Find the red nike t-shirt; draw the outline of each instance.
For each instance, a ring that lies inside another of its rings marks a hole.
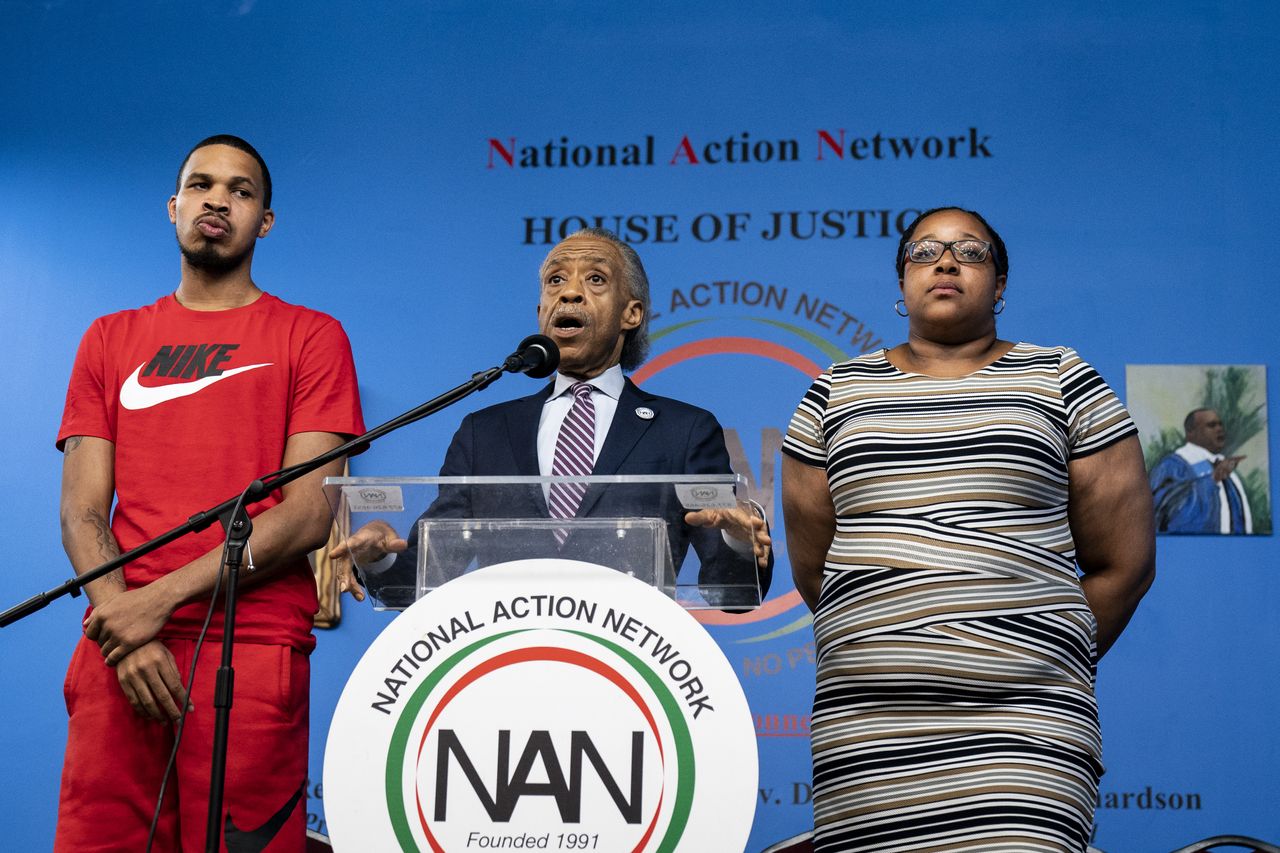
[[[331,317],[264,294],[248,306],[222,311],[190,311],[169,294],[149,306],[100,317],[82,338],[70,380],[57,447],[74,435],[99,437],[114,442],[116,503],[110,527],[124,552],[182,523],[192,515],[240,493],[253,479],[281,467],[287,437],[304,431],[355,435],[364,431],[351,348],[341,325]],[[313,573],[303,555],[265,584],[241,588],[237,603],[236,641],[290,645],[309,652],[315,644],[311,629],[318,602]],[[220,545],[225,531],[216,524],[202,532],[186,536],[124,567],[128,588],[141,587]],[[207,602],[197,602],[176,610],[159,636],[195,638],[207,611]],[[281,501],[278,490],[250,511],[254,516]],[[221,637],[221,598],[211,628],[211,636]]]

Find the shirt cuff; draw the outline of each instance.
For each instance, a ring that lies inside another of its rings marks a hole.
[[[376,576],[381,574],[388,570],[395,562],[397,554],[393,553],[388,553],[378,560],[359,567],[361,573],[368,577]]]

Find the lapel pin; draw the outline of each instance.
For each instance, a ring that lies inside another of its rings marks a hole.
[[[655,418],[655,411],[647,407],[637,407],[635,410],[635,414],[642,419],[649,420]]]

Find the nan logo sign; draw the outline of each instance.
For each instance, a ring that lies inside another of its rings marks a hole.
[[[689,614],[652,587],[603,567],[563,560],[526,560],[483,569],[453,581],[419,601],[391,623],[365,654],[343,692],[329,733],[324,774],[330,833],[337,850],[466,851],[509,849],[630,851],[636,853],[743,850],[753,818],[758,772],[753,724],[740,685],[717,645]]]

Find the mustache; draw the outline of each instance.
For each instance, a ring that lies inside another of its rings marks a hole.
[[[566,321],[572,321],[582,326],[588,325],[589,321],[589,314],[584,310],[577,307],[563,307],[555,310],[549,317],[549,325],[554,327],[562,324]]]

